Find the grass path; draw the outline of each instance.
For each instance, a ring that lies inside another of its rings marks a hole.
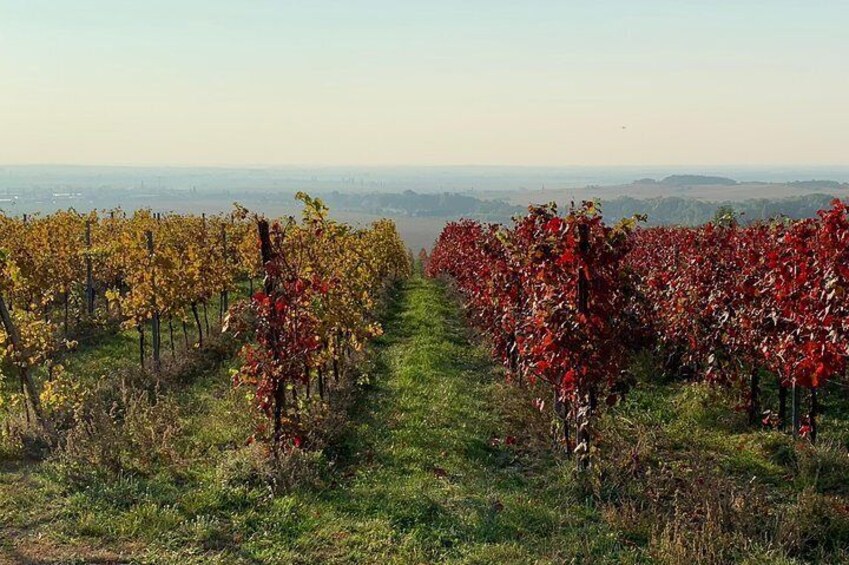
[[[226,386],[226,367],[186,392],[188,441],[197,457],[177,481],[168,471],[148,476],[130,476],[80,489],[62,483],[49,462],[0,470],[0,528],[0,562],[60,563],[71,562],[249,564],[268,563],[645,563],[644,550],[624,545],[576,486],[568,469],[551,456],[550,445],[530,445],[534,433],[525,429],[534,419],[527,399],[505,383],[484,349],[471,343],[459,306],[439,282],[416,276],[406,283],[393,301],[367,367],[369,385],[359,394],[347,433],[329,455],[338,468],[283,494],[272,495],[266,484],[222,476],[246,428]]]
[[[462,562],[467,563],[580,562],[589,558],[619,562],[621,548],[592,510],[578,503],[570,507],[562,473],[550,459],[534,470],[523,465],[515,449],[502,441],[510,432],[495,397],[500,383],[485,351],[470,344],[457,306],[439,282],[416,277],[408,283],[387,324],[385,336],[381,339],[375,387],[347,447],[351,451],[353,475],[346,483],[304,504],[315,512],[295,541],[291,558],[307,561],[398,563]]]
[[[398,290],[385,317],[384,330],[364,364],[368,385],[355,393],[354,412],[327,452],[300,453],[288,470],[299,474],[296,487],[275,492],[254,465],[264,453],[244,446],[245,434],[255,425],[245,392],[230,388],[227,362],[167,395],[165,421],[179,421],[182,430],[165,444],[177,454],[173,461],[108,478],[79,483],[67,481],[57,461],[0,461],[0,563],[120,563],[188,565],[458,563],[580,564],[695,563],[711,554],[715,563],[845,563],[847,542],[845,448],[846,408],[831,396],[823,421],[833,441],[815,452],[783,435],[751,429],[734,409],[736,398],[700,384],[658,383],[651,359],[635,360],[636,385],[620,405],[600,420],[598,439],[608,463],[598,471],[606,475],[589,496],[572,472],[573,464],[554,457],[546,417],[533,411],[529,392],[507,384],[485,350],[470,339],[460,307],[440,282],[415,276]],[[121,335],[82,352],[74,369],[93,374],[134,343]],[[133,465],[146,458],[129,458]]]

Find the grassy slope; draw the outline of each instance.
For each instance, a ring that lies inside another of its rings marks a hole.
[[[569,507],[570,497],[559,491],[558,468],[551,460],[531,472],[517,460],[517,451],[490,440],[511,434],[510,426],[499,416],[498,389],[486,352],[468,344],[458,311],[437,282],[414,278],[389,324],[382,344],[375,387],[349,446],[354,458],[353,476],[339,488],[292,499],[294,530],[286,544],[289,559],[311,562],[388,562],[409,563],[452,562],[514,563],[540,560],[560,562],[594,556],[621,563],[621,549],[592,511],[580,505]]]
[[[139,335],[137,329],[122,329],[114,333],[107,333],[81,343],[77,350],[70,353],[62,363],[76,377],[88,382],[116,369],[136,369],[139,365]],[[174,355],[170,348],[170,338],[167,320],[162,320],[161,337],[161,357],[164,363],[170,363],[175,357],[179,359],[186,349],[183,327],[177,316],[173,321],[174,337]],[[214,336],[220,332],[220,327],[218,314],[220,297],[216,295],[210,299],[207,309],[210,333]],[[184,313],[187,318],[186,326],[190,348],[194,349],[199,335],[192,314],[188,311]],[[248,295],[247,282],[240,282],[230,294],[230,304]],[[146,338],[146,363],[150,365],[152,354],[152,339],[150,323],[145,326]],[[208,339],[203,310],[203,306],[198,306],[204,339]]]
[[[419,563],[442,562],[465,563],[643,563],[659,557],[667,562],[710,558],[716,544],[715,563],[749,557],[749,563],[792,563],[774,543],[773,530],[792,541],[799,534],[797,557],[814,560],[820,550],[805,540],[829,539],[838,548],[849,531],[840,509],[845,496],[845,462],[836,461],[833,469],[804,468],[805,454],[783,435],[748,431],[724,400],[703,386],[651,384],[651,366],[626,402],[601,421],[598,440],[605,457],[596,472],[605,474],[605,481],[587,484],[571,475],[572,465],[552,456],[545,419],[529,410],[531,394],[506,385],[483,348],[471,344],[458,307],[439,283],[414,277],[393,304],[368,370],[370,383],[360,397],[349,432],[330,452],[335,467],[328,472],[322,462],[317,478],[275,497],[263,483],[232,471],[245,449],[238,448],[249,428],[244,397],[229,391],[226,366],[177,393],[180,462],[156,472],[85,486],[70,486],[59,478],[52,463],[0,466],[0,553],[0,563],[34,557],[50,562],[98,558],[160,563]],[[788,526],[757,526],[774,518],[759,513],[761,499],[780,514],[791,512]],[[810,525],[803,520],[809,511],[833,500],[836,514],[828,514],[827,531],[818,529],[825,518],[812,515]],[[842,427],[826,421],[831,438]],[[840,562],[834,548],[822,554]],[[768,536],[753,545],[744,540]],[[305,475],[316,469],[305,464]],[[696,539],[696,550],[685,546]]]
[[[57,559],[77,557],[131,557],[152,562],[435,562],[559,561],[596,555],[618,563],[624,550],[592,510],[565,493],[556,461],[533,455],[534,467],[522,464],[522,455],[512,446],[490,440],[510,435],[512,426],[498,414],[502,391],[485,352],[469,344],[458,310],[438,283],[417,278],[410,282],[390,312],[385,335],[377,343],[372,378],[350,433],[338,448],[339,469],[320,487],[300,487],[285,495],[273,497],[263,485],[237,484],[223,480],[221,470],[233,452],[226,449],[236,441],[239,400],[220,390],[222,379],[211,378],[187,391],[181,401],[197,405],[181,416],[197,456],[176,480],[172,474],[125,478],[105,484],[71,488],[60,482],[49,463],[5,469],[0,476],[0,517],[9,527],[0,554],[14,560],[29,555]]]

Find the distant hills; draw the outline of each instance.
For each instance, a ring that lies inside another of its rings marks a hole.
[[[751,198],[741,201],[709,201],[683,196],[666,196],[646,198],[623,196],[599,199],[605,217],[613,220],[638,214],[647,215],[649,225],[675,224],[680,225],[697,225],[710,221],[719,207],[732,207],[740,215],[743,222],[762,220],[783,216],[796,219],[814,216],[818,210],[828,207],[835,196],[822,193],[815,193],[782,198]],[[465,194],[448,193],[436,194],[426,194],[407,191],[401,193],[352,194],[333,192],[323,196],[332,209],[356,212],[379,216],[456,219],[462,217],[494,222],[504,222],[514,216],[525,212],[526,206],[499,199],[488,200]],[[568,202],[560,202],[561,207],[568,206]]]
[[[738,181],[733,179],[719,176],[693,175],[669,175],[659,182],[662,184],[676,186],[688,186],[711,185],[729,186],[738,184]]]
[[[830,180],[810,180],[808,181],[795,181],[787,183],[788,185],[801,188],[812,189],[844,189],[849,188],[849,183],[842,183]]]
[[[733,186],[741,184],[739,181],[731,178],[719,176],[674,174],[666,177],[659,181],[652,178],[644,178],[633,181],[633,184],[659,184],[676,187],[693,186]],[[849,183],[843,183],[832,180],[799,180],[782,183],[782,184],[802,189],[844,189],[849,188]],[[770,183],[764,182],[751,182],[746,183],[757,185]]]
[[[349,167],[220,169],[214,168],[74,167],[53,166],[0,166],[0,212],[14,215],[72,208],[81,211],[122,207],[128,211],[143,208],[164,212],[218,212],[231,210],[234,201],[272,217],[299,213],[299,203],[293,198],[296,191],[304,190],[327,201],[333,216],[352,223],[366,223],[383,216],[395,219],[407,244],[414,249],[430,246],[446,222],[464,217],[487,222],[505,222],[526,211],[528,204],[558,202],[562,211],[572,202],[599,200],[606,219],[613,221],[636,214],[646,214],[649,225],[697,225],[711,220],[719,206],[731,206],[745,222],[784,216],[795,218],[811,217],[834,198],[849,199],[849,167],[796,169],[739,169],[727,168],[695,169],[709,174],[691,174],[692,169],[646,167],[606,168],[453,167],[353,168]]]
[[[676,174],[668,176],[659,181],[653,178],[643,178],[635,180],[632,184],[638,185],[645,184],[659,184],[678,187],[685,186],[728,186],[737,185],[738,181],[730,178],[718,176]]]
[[[743,223],[780,217],[784,216],[795,219],[813,217],[817,211],[828,207],[835,196],[821,193],[781,198],[754,198],[741,201],[705,201],[693,198],[676,196],[642,199],[626,196],[601,201],[601,207],[605,218],[616,219],[637,214],[646,214],[649,225],[698,225],[710,221],[719,207],[726,206],[734,209]]]

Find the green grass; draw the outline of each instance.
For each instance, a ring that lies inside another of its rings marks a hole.
[[[39,540],[30,550],[48,555],[88,556],[92,547],[149,562],[218,562],[378,563],[445,562],[470,563],[594,561],[599,562],[636,562],[635,553],[626,550],[593,509],[574,494],[568,471],[550,456],[522,454],[514,447],[490,440],[517,433],[502,416],[503,386],[484,350],[470,343],[458,308],[438,282],[415,278],[402,290],[388,312],[384,336],[376,343],[366,387],[348,433],[334,449],[336,468],[316,487],[300,487],[274,497],[264,485],[223,481],[220,474],[242,430],[232,430],[240,400],[224,390],[224,374],[199,382],[183,393],[180,401],[194,406],[183,416],[195,459],[177,480],[170,472],[149,476],[126,476],[110,482],[79,487],[65,486],[51,463],[8,469],[0,480],[0,517],[20,539]],[[14,487],[23,480],[28,485],[24,492]],[[10,554],[20,543],[7,544]]]
[[[748,430],[728,395],[699,384],[658,383],[648,366],[625,401],[598,421],[598,464],[589,476],[576,476],[573,464],[552,450],[547,416],[533,410],[530,400],[545,390],[520,390],[506,383],[485,348],[472,339],[459,306],[442,283],[415,276],[396,293],[385,316],[384,335],[376,340],[362,369],[362,382],[345,432],[321,453],[307,454],[292,468],[305,479],[290,488],[274,490],[239,467],[251,451],[243,444],[253,425],[244,391],[231,391],[227,363],[170,393],[180,431],[175,443],[178,461],[143,473],[124,473],[107,480],[69,483],[57,462],[10,462],[0,468],[0,562],[86,562],[91,560],[154,563],[560,563],[734,562],[767,563],[839,562],[848,555],[839,548],[849,542],[849,520],[845,518],[847,465],[840,451],[799,446],[785,435]],[[84,352],[99,368],[130,346],[106,341]],[[844,430],[840,411],[832,410],[822,435]]]
[[[120,369],[135,369],[140,366],[139,333],[135,328],[123,329],[116,331],[93,336],[81,342],[76,350],[65,356],[63,363],[66,369],[76,377],[86,383],[90,383],[104,375]],[[167,320],[163,319],[161,327],[161,358],[165,364],[184,354],[186,350],[186,342],[182,324],[178,316],[173,320],[174,338],[174,356],[170,347],[170,337]],[[213,336],[220,332],[219,313],[220,297],[216,294],[209,301],[207,308],[210,332]],[[198,339],[198,330],[189,310],[184,313],[187,321],[186,325],[189,349],[195,349]],[[249,285],[245,282],[239,284],[230,294],[230,304],[247,296]],[[145,327],[146,346],[145,351],[146,358],[145,363],[149,365],[152,361],[152,336],[150,322]],[[198,306],[204,339],[207,340],[207,331],[202,305]]]
[[[621,562],[625,552],[592,510],[574,501],[563,481],[563,471],[552,459],[541,471],[529,476],[512,447],[491,444],[490,440],[515,433],[500,416],[495,380],[486,352],[470,345],[455,304],[447,299],[439,283],[417,278],[410,283],[390,320],[380,350],[374,385],[347,446],[354,475],[338,488],[295,499],[294,508],[306,510],[317,519],[297,520],[298,528],[287,533],[286,545],[306,562],[430,562],[485,563],[587,560]]]

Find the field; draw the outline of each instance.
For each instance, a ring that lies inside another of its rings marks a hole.
[[[302,220],[278,223],[236,217],[104,217],[13,220],[4,228],[25,234],[20,247],[7,249],[1,297],[14,298],[10,319],[22,338],[5,328],[0,441],[0,563],[842,563],[849,560],[849,396],[846,385],[842,293],[829,294],[825,318],[815,308],[822,295],[806,293],[804,311],[794,311],[799,289],[842,288],[844,273],[822,270],[845,251],[819,235],[844,232],[845,210],[837,207],[816,220],[765,228],[728,225],[682,230],[607,226],[590,210],[536,209],[510,229],[463,222],[446,227],[433,252],[412,262],[391,222],[354,229],[329,218],[320,202],[305,196]],[[738,292],[759,280],[773,280],[776,261],[755,261],[741,249],[775,250],[791,240],[800,254],[781,256],[792,265],[808,257],[806,277],[779,279],[791,292]],[[59,264],[61,246],[41,239],[40,220],[69,229],[80,248],[68,251],[70,288],[26,253],[25,244],[55,248],[50,264]],[[84,232],[91,230],[96,243],[106,227],[120,231],[123,248],[114,256],[86,251]],[[823,346],[816,351],[785,336],[803,334],[822,331]],[[23,297],[55,283],[55,289],[23,308]],[[764,323],[763,308],[783,311],[782,324]],[[799,389],[797,400],[778,419],[780,399]],[[106,304],[103,285],[116,271],[120,279]],[[761,342],[783,351],[780,361],[764,354]],[[172,274],[193,272],[199,256],[196,285]],[[162,244],[161,256],[146,251],[150,237]],[[139,264],[117,260],[138,247]],[[93,314],[86,313],[90,288],[98,295]],[[39,400],[21,388],[29,374]],[[98,258],[87,282],[85,265],[88,256]],[[690,256],[706,257],[710,269],[700,269]],[[232,252],[244,241],[245,262]],[[168,321],[177,330],[172,354]],[[198,239],[197,231],[225,235]]]
[[[574,476],[572,464],[552,454],[545,418],[530,409],[530,394],[518,397],[463,325],[462,314],[443,284],[416,278],[397,289],[385,314],[386,334],[378,339],[363,369],[368,382],[358,394],[345,431],[317,461],[298,462],[311,473],[285,492],[272,496],[266,485],[238,468],[250,450],[238,447],[246,422],[238,416],[246,401],[230,392],[224,368],[201,375],[168,395],[174,409],[168,416],[182,421],[178,460],[151,468],[147,475],[118,477],[97,486],[75,487],[60,480],[53,462],[6,462],[2,477],[3,554],[7,562],[128,561],[161,563],[220,562],[571,562],[673,562],[683,556],[719,561],[747,557],[750,563],[803,561],[844,548],[849,531],[843,509],[820,504],[846,495],[845,467],[835,443],[815,448],[796,444],[785,435],[749,431],[742,416],[726,409],[733,399],[705,386],[654,382],[648,362],[641,365],[640,381],[628,401],[602,425],[605,455],[613,459],[597,473],[606,475],[604,488]],[[832,403],[822,427],[832,440],[849,438],[845,404]]]
[[[849,565],[849,110],[849,2],[491,1],[129,2],[0,0],[0,565]]]

